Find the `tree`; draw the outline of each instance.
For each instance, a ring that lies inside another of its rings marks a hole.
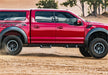
[[[77,1],[78,0],[67,0],[67,1],[62,3],[61,5],[63,5],[67,7],[68,6],[72,7],[76,5]]]
[[[36,2],[36,6],[38,6],[38,8],[53,8],[57,9],[58,6],[56,1],[55,3],[55,0],[40,0],[37,4]]]
[[[80,1],[82,8],[80,8],[77,4],[77,0],[67,0],[67,1],[62,3],[61,5],[63,5],[67,7],[67,6],[74,7],[72,6],[77,6],[81,9],[83,16],[85,16],[84,9],[84,4],[85,0],[80,0]]]
[[[92,15],[97,16],[97,8],[100,7],[101,4],[103,5],[103,0],[84,0],[87,1],[88,4],[91,10],[91,7],[93,7],[93,10]],[[100,12],[100,8],[99,9],[99,14]]]
[[[98,13],[100,16],[100,5],[101,5],[99,1]]]
[[[105,13],[108,5],[108,0],[104,0],[104,1]]]
[[[84,9],[85,5],[84,4],[85,0],[80,0],[81,6],[82,6],[82,10],[83,16],[85,16],[85,12]]]

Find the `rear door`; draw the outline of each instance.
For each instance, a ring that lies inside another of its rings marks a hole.
[[[44,10],[32,10],[32,15],[31,30],[31,43],[55,43],[55,28],[54,17],[54,13],[52,11]]]

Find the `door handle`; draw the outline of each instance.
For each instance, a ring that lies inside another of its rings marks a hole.
[[[41,27],[37,26],[34,26],[34,28],[38,28],[37,29]]]
[[[63,28],[62,26],[60,26],[56,28],[60,29],[64,29]]]

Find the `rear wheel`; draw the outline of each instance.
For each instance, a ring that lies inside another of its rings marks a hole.
[[[90,42],[89,49],[90,54],[95,58],[102,58],[106,56],[108,52],[108,42],[105,40],[101,38],[96,38]]]
[[[18,37],[14,35],[10,35],[5,38],[4,39],[2,43],[2,53],[5,54],[12,55],[16,55],[20,53],[22,49],[23,44],[22,43],[21,39]]]
[[[86,48],[82,47],[79,48],[81,54],[85,57],[91,57],[91,56]]]

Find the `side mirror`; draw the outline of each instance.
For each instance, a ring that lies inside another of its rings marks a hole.
[[[82,23],[81,19],[78,19],[77,21],[77,25],[81,25]]]

